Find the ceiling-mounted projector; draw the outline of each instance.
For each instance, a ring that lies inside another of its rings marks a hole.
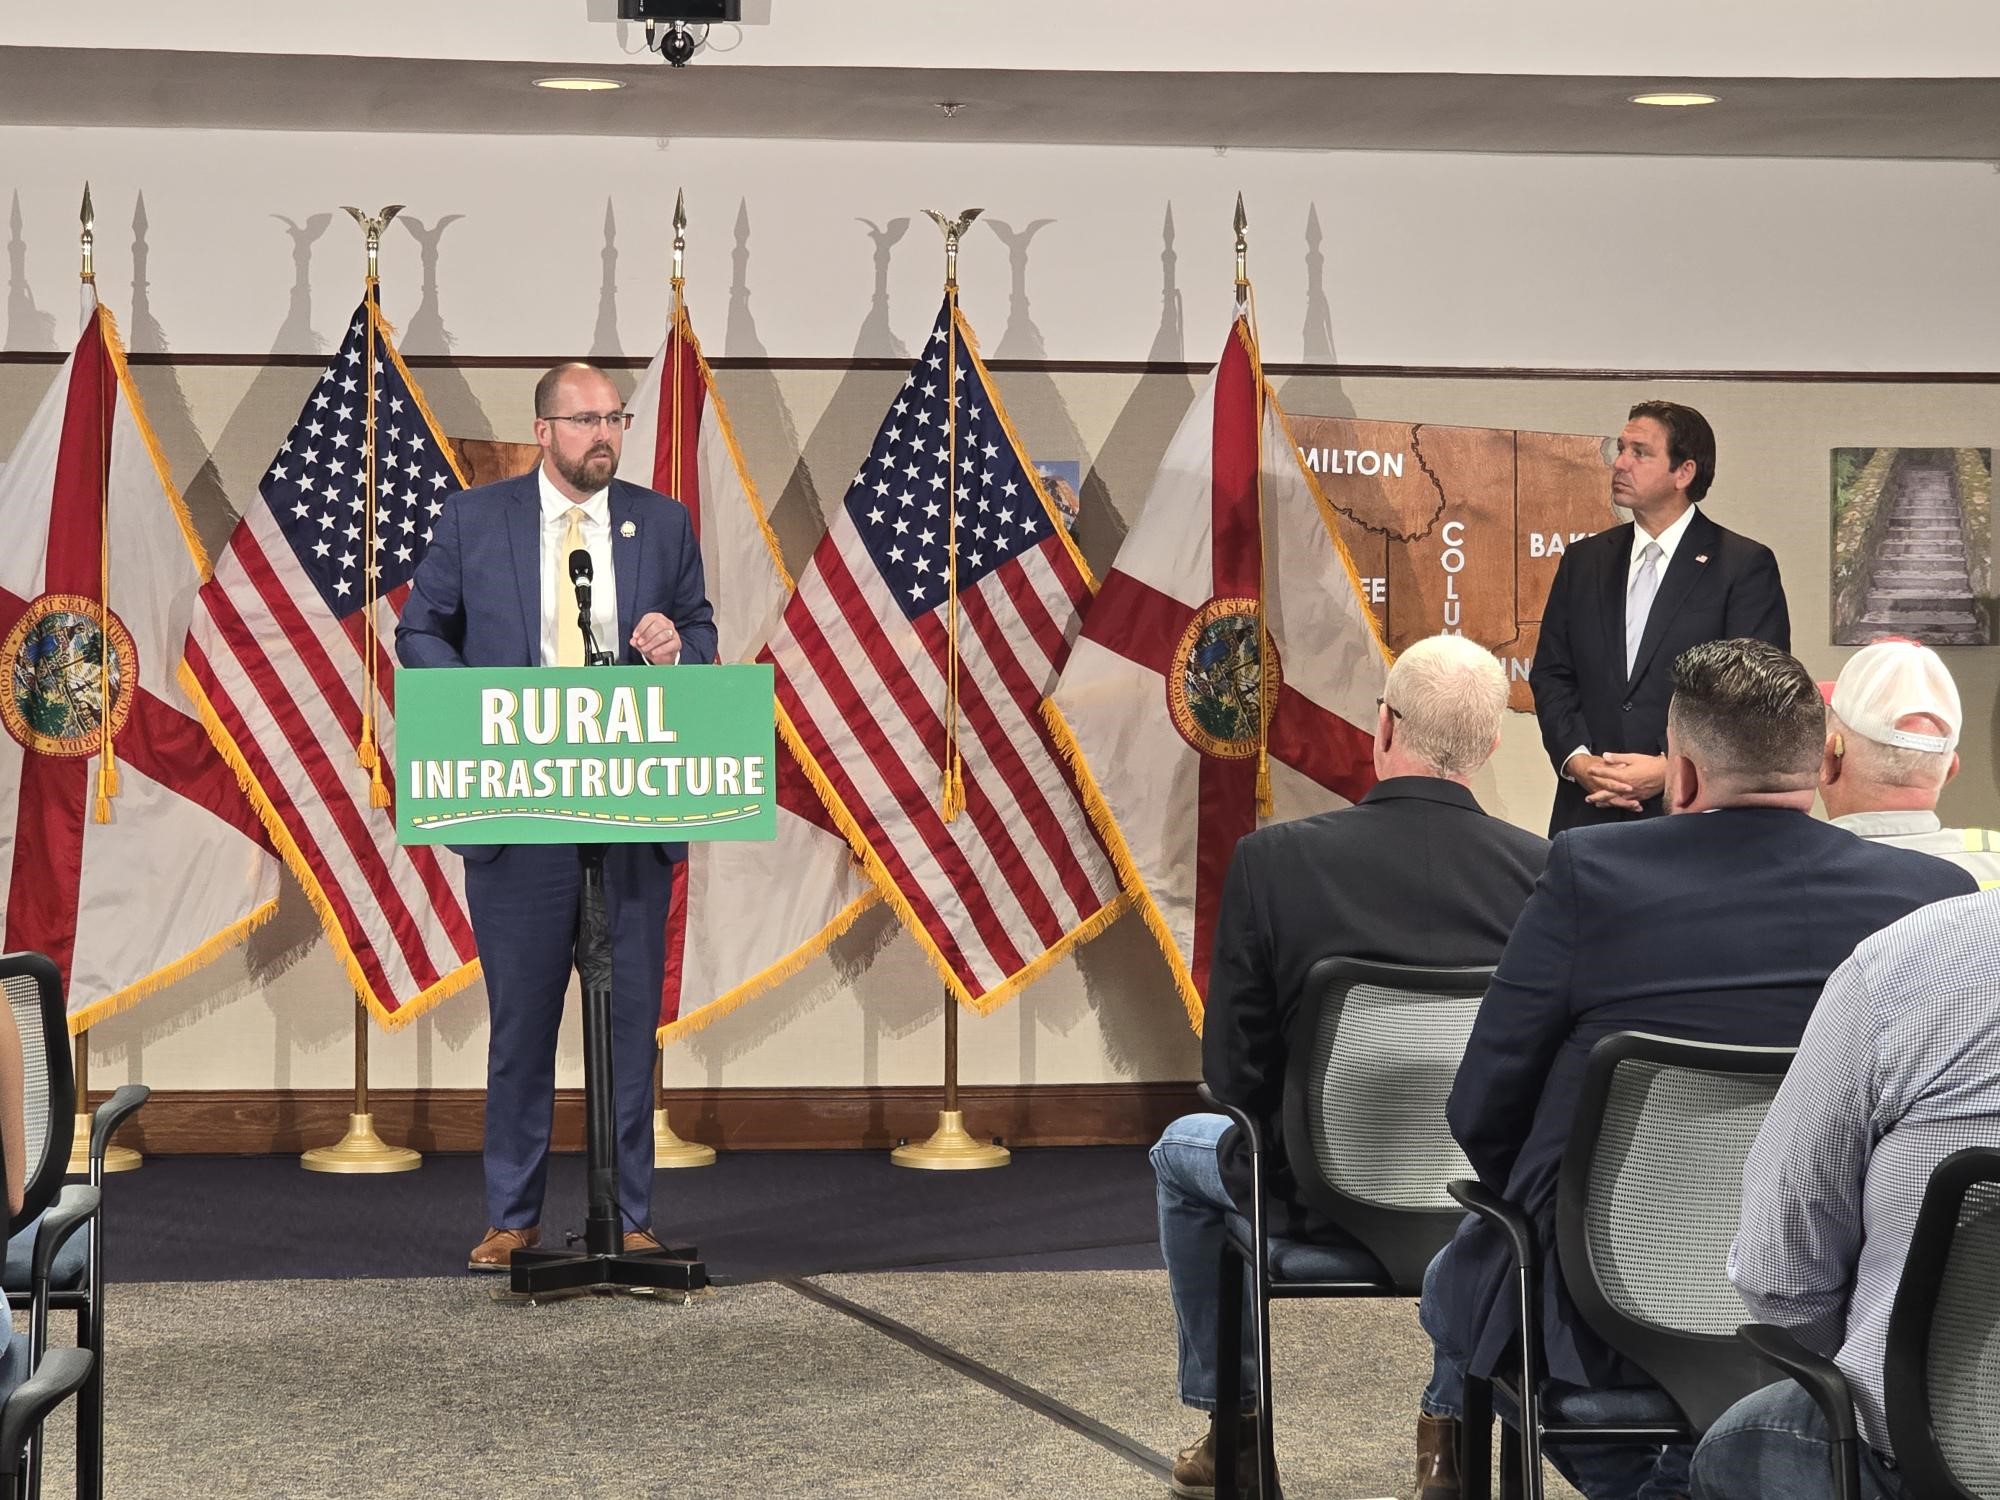
[[[620,20],[691,23],[696,24],[723,22],[732,23],[740,21],[742,0],[618,0],[618,16]]]

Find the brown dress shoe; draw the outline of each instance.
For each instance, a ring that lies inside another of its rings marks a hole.
[[[1417,1500],[1457,1500],[1461,1491],[1458,1457],[1460,1425],[1456,1419],[1420,1413],[1417,1431],[1417,1463],[1416,1490]]]
[[[485,1236],[472,1250],[468,1259],[468,1269],[477,1272],[504,1272],[510,1269],[512,1257],[516,1250],[534,1248],[540,1239],[538,1225],[515,1229],[488,1229]]]
[[[636,1230],[623,1233],[622,1248],[625,1253],[648,1253],[659,1252],[664,1249],[663,1245],[649,1230]]]
[[[1215,1418],[1211,1415],[1209,1428],[1200,1439],[1177,1454],[1170,1483],[1170,1493],[1184,1500],[1214,1500],[1217,1470],[1216,1457]],[[1258,1430],[1254,1416],[1244,1415],[1240,1420],[1238,1439],[1238,1475],[1237,1494],[1247,1500],[1258,1500],[1257,1452]]]

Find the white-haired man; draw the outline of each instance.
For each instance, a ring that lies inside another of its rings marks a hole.
[[[1411,645],[1391,668],[1379,703],[1373,755],[1378,784],[1354,807],[1255,831],[1236,846],[1226,879],[1213,947],[1204,1032],[1204,1080],[1219,1099],[1248,1111],[1263,1129],[1274,1235],[1352,1246],[1352,1242],[1299,1204],[1283,1159],[1281,1109],[1287,1036],[1312,965],[1329,955],[1406,964],[1485,965],[1495,963],[1547,857],[1547,840],[1483,813],[1465,783],[1495,751],[1508,694],[1504,672],[1491,653],[1460,636],[1436,636]],[[1177,1459],[1171,1490],[1184,1498],[1213,1495],[1218,1305],[1217,1269],[1226,1215],[1248,1205],[1248,1154],[1224,1115],[1197,1114],[1173,1122],[1153,1149],[1162,1241],[1177,1319],[1181,1400],[1210,1414],[1209,1430]],[[1254,1435],[1245,1416],[1238,1493],[1255,1494]],[[1246,1402],[1255,1401],[1255,1357],[1246,1349],[1241,1388]]]
[[[1830,705],[1825,754],[1821,774],[1821,798],[1830,821],[1863,837],[1936,855],[1966,868],[1985,890],[2000,887],[2000,833],[1982,828],[1944,828],[1935,810],[1942,790],[1960,768],[1956,749],[1963,723],[1961,701],[1953,679],[1937,652],[1912,640],[1894,639],[1873,643],[1853,655],[1834,683],[1821,685]]]

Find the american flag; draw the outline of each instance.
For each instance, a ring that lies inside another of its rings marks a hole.
[[[782,730],[857,853],[960,1000],[985,1011],[1008,999],[1069,947],[1106,925],[1121,908],[1118,880],[1038,709],[1068,654],[1094,583],[1023,454],[952,299],[948,299],[763,656],[775,664]],[[947,758],[947,685],[952,663],[950,574],[956,525],[958,733],[966,811],[948,821],[939,809]]]
[[[476,951],[457,866],[429,847],[399,847],[390,810],[371,806],[371,774],[361,766],[365,704],[371,705],[384,785],[394,794],[393,635],[398,614],[445,497],[463,483],[369,295],[356,311],[343,344],[321,375],[198,598],[186,649],[184,676],[219,747],[230,760],[311,900],[351,980],[378,1020],[396,1026],[474,978]],[[373,391],[376,446],[374,493],[367,493],[369,392]]]

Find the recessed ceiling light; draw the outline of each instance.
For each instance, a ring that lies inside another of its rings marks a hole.
[[[1718,96],[1700,92],[1674,91],[1660,91],[1631,96],[1629,102],[1638,105],[1675,108],[1708,105],[1718,102]]]
[[[620,81],[602,78],[580,77],[547,77],[533,80],[535,87],[560,91],[593,92],[617,90],[626,86]]]

